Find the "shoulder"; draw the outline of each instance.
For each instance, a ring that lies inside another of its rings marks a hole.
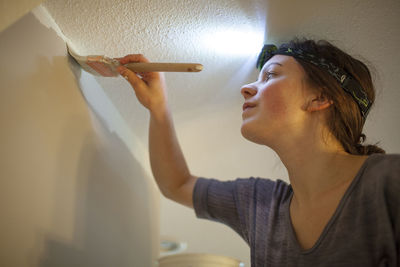
[[[400,154],[372,154],[370,157],[372,162],[375,164],[388,164],[390,165],[397,164],[398,167],[400,162]]]
[[[275,180],[264,178],[257,177],[243,178],[236,178],[235,180],[221,181],[216,179],[208,178],[204,178],[202,177],[197,180],[195,188],[196,191],[212,191],[218,194],[218,192],[227,191],[232,193],[236,195],[248,196],[253,195],[265,196],[280,195],[286,193],[290,190],[290,185],[283,181],[279,179]]]
[[[244,198],[249,198],[254,200],[256,205],[270,205],[273,203],[279,205],[288,200],[292,191],[291,186],[286,182],[280,179],[275,180],[264,178],[254,177],[243,179],[239,178],[234,181],[235,185],[235,192],[239,199]]]
[[[367,159],[365,172],[369,174],[377,177],[386,178],[391,178],[396,180],[400,179],[400,154],[373,154]]]
[[[362,183],[364,187],[369,188],[368,192],[381,192],[387,198],[394,198],[400,200],[398,193],[400,189],[400,154],[372,154],[367,160],[364,165],[364,169],[362,173]]]
[[[268,190],[269,188],[273,188],[276,182],[270,179],[261,178],[257,177],[243,178],[237,178],[233,180],[222,181],[217,179],[200,177],[196,183],[196,188],[201,188],[205,189],[216,188],[220,190],[224,190],[248,193],[255,191],[257,189],[264,190]]]
[[[279,198],[286,195],[291,192],[291,186],[286,182],[280,179],[275,180],[264,178],[258,178],[260,177],[254,178],[252,177],[244,179],[238,178],[235,182],[238,189],[242,188],[247,190],[253,192],[253,194],[261,197],[264,196],[270,196],[275,198]]]

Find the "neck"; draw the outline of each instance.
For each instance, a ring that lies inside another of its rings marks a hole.
[[[294,200],[299,204],[309,205],[312,203],[318,203],[318,200],[326,196],[331,192],[347,183],[351,182],[366,157],[362,157],[349,154],[345,152],[339,142],[334,138],[321,139],[321,131],[308,131],[294,136],[292,132],[285,142],[280,142],[274,149],[284,164],[288,171],[290,182],[294,192]],[[313,132],[318,134],[311,135]]]

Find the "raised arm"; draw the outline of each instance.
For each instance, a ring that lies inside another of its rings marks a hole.
[[[152,72],[136,74],[128,69],[122,66],[117,69],[122,76],[126,78],[133,88],[140,103],[150,111],[149,145],[150,159],[152,172],[160,190],[164,196],[186,206],[193,208],[192,196],[193,190],[197,177],[191,175],[180,147],[177,139],[172,117],[167,103],[166,88],[164,78],[161,73]],[[129,55],[118,59],[122,65],[131,62],[150,62],[142,55]]]

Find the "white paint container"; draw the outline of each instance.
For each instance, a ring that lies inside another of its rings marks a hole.
[[[187,243],[178,241],[176,238],[163,236],[161,239],[160,246],[160,257],[176,254],[181,253],[187,248]]]
[[[186,253],[171,255],[159,258],[156,266],[161,267],[245,267],[244,263],[236,259],[220,255],[210,254]]]

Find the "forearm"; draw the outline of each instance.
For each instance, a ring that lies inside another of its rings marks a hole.
[[[167,197],[187,206],[192,207],[192,193],[197,177],[192,177],[187,166],[182,152],[179,146],[173,124],[172,117],[167,106],[166,87],[162,73],[156,72],[145,72],[138,75],[124,66],[125,63],[138,62],[149,63],[148,59],[139,54],[132,54],[117,59],[121,65],[117,69],[120,74],[131,84],[140,103],[150,111],[149,147],[151,168],[156,181],[162,193]]]
[[[151,168],[156,181],[162,193],[167,197],[171,196],[171,193],[185,183],[191,176],[183,154],[179,145],[173,123],[172,117],[167,107],[158,110],[157,112],[151,112],[149,135],[149,147]]]

